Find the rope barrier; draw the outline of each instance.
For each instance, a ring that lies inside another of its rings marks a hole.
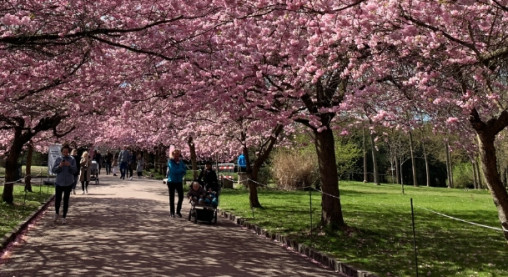
[[[333,198],[339,199],[341,198],[334,195],[332,195],[328,193],[326,193],[321,190],[319,190],[313,187],[309,186],[301,188],[304,189],[311,189],[315,191],[320,192],[320,193]]]
[[[498,231],[508,232],[508,230],[504,228],[504,226],[501,228],[494,227],[477,223],[454,217],[438,212],[432,210],[427,208],[422,207],[418,207],[420,208],[428,211],[435,214],[452,219],[458,221],[481,227]]]
[[[22,178],[14,181],[4,183],[4,185],[12,184],[19,183],[25,180]]]
[[[306,186],[308,187],[304,187],[301,189],[311,189],[321,193],[325,195],[334,198],[339,199],[341,198],[334,195],[327,193],[310,186]],[[267,184],[263,184],[249,178],[247,179],[242,181],[238,181],[238,183],[249,182],[249,181],[261,186],[269,188]]]

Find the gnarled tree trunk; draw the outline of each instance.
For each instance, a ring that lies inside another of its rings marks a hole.
[[[316,151],[317,152],[319,169],[323,194],[322,195],[322,212],[321,221],[323,225],[329,225],[333,228],[343,228],[347,227],[344,221],[341,208],[336,161],[335,156],[334,136],[332,131],[329,127],[322,131],[323,132],[314,131]]]
[[[488,188],[493,198],[493,201],[497,209],[499,219],[503,229],[503,235],[508,243],[508,192],[504,187],[497,169],[497,161],[495,145],[494,143],[496,135],[508,125],[508,111],[503,111],[498,118],[493,118],[486,122],[483,122],[476,110],[473,110],[470,121],[477,134],[481,164]]]

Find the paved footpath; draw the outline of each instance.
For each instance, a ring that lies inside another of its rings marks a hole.
[[[53,223],[54,205],[50,205],[49,209],[28,232],[23,238],[22,243],[14,248],[5,262],[0,265],[0,276],[180,276],[338,276],[333,271],[316,264],[296,253],[287,250],[275,243],[220,217],[216,226],[203,223],[195,224],[187,220],[189,205],[184,199],[183,218],[169,218],[168,189],[161,181],[145,180],[124,181],[112,176],[100,175],[100,185],[90,184],[88,195],[71,195],[67,225]]]

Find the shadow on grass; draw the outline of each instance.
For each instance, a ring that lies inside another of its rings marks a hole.
[[[429,276],[475,276],[480,272],[487,273],[492,276],[506,276],[508,266],[508,254],[506,243],[500,239],[501,233],[439,217],[433,214],[426,214],[415,217],[416,225],[416,241],[418,249],[419,273]],[[356,232],[348,234],[340,233],[328,234],[328,237],[318,236],[305,238],[308,243],[313,243],[324,249],[333,253],[340,259],[363,268],[377,272],[381,275],[410,276],[415,276],[413,239],[411,217],[409,213],[394,212],[392,214],[374,210],[368,211],[363,210],[354,217],[346,216],[349,225],[357,228]],[[455,214],[461,218],[474,217],[471,213]],[[481,212],[475,215],[481,218]]]
[[[392,185],[390,192],[370,191],[371,186],[362,191],[342,190],[341,194],[342,210],[345,221],[355,231],[344,233],[338,232],[332,233],[316,230],[311,233],[309,198],[307,192],[260,191],[260,202],[266,209],[255,209],[253,218],[251,211],[244,209],[238,204],[249,192],[228,191],[229,207],[236,213],[240,213],[254,223],[275,232],[280,232],[325,252],[330,253],[342,261],[370,271],[376,272],[381,276],[415,276],[413,237],[409,195],[399,195]],[[508,249],[500,231],[491,230],[443,217],[421,209],[416,206],[416,241],[418,249],[419,273],[426,276],[508,276]],[[436,207],[455,217],[470,221],[497,227],[493,222],[494,213],[480,205],[476,211],[465,204],[458,205],[457,194],[464,199],[470,199],[469,194],[463,195],[461,191],[440,190],[436,192],[432,190],[426,198],[419,196],[423,205],[437,201],[439,196],[439,202]],[[319,197],[312,193],[312,217],[314,229],[320,218],[321,212]],[[420,191],[431,190],[415,188],[414,191]]]

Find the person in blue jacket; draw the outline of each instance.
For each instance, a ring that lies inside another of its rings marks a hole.
[[[186,167],[184,163],[181,159],[181,152],[178,150],[174,150],[171,154],[172,158],[169,160],[168,165],[167,184],[169,191],[169,196],[170,216],[175,218],[175,209],[174,205],[175,191],[176,190],[178,194],[178,201],[176,209],[176,215],[181,218],[181,210],[183,199],[183,179],[186,173]]]
[[[239,172],[246,172],[247,162],[246,164],[246,159],[243,153],[239,155],[237,162],[239,170]]]
[[[56,159],[54,164],[52,168],[52,172],[56,174],[55,185],[55,222],[58,220],[60,207],[63,193],[63,207],[62,224],[66,224],[66,218],[68,210],[70,194],[74,183],[75,178],[75,174],[77,171],[76,161],[70,154],[71,149],[69,145],[63,145],[61,149],[61,156]]]

